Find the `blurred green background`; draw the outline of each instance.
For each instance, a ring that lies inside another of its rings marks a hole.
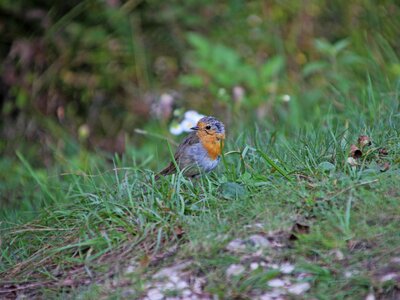
[[[203,114],[215,115],[224,121],[231,132],[242,130],[246,124],[257,123],[272,131],[277,130],[289,135],[298,131],[299,127],[321,125],[330,115],[337,122],[344,122],[355,110],[367,115],[365,122],[375,122],[372,113],[399,86],[400,70],[399,51],[400,5],[397,1],[343,0],[276,1],[204,0],[169,1],[111,0],[60,1],[40,0],[2,0],[0,4],[0,109],[1,113],[0,134],[0,205],[22,197],[18,188],[27,176],[16,153],[31,167],[43,171],[43,177],[48,176],[48,170],[55,168],[55,173],[88,167],[95,152],[110,158],[127,153],[136,161],[147,161],[146,167],[158,170],[169,154],[164,146],[161,150],[158,135],[180,140],[169,133],[170,125],[180,120],[184,111],[193,109]],[[377,89],[360,97],[372,81]],[[136,129],[144,130],[148,134],[138,134]]]

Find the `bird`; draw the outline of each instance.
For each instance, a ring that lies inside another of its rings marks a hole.
[[[192,127],[191,130],[192,130],[178,147],[174,156],[175,162],[173,161],[165,168],[158,173],[155,178],[157,180],[162,176],[169,175],[177,172],[176,165],[182,170],[183,175],[189,178],[197,178],[200,174],[210,172],[216,168],[220,161],[225,139],[225,127],[222,122],[211,116],[205,116],[198,121],[196,126]]]

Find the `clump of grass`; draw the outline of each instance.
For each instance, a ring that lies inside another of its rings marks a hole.
[[[44,294],[76,293],[89,284],[92,292],[109,294],[122,292],[124,269],[134,261],[140,265],[137,273],[146,276],[164,264],[189,258],[197,262],[196,272],[200,271],[208,280],[205,290],[211,293],[241,297],[251,296],[254,288],[262,289],[273,273],[248,273],[234,285],[226,285],[224,271],[229,264],[242,261],[240,257],[225,253],[223,242],[252,233],[251,225],[262,224],[258,231],[267,234],[278,232],[290,233],[291,224],[300,218],[310,222],[310,233],[299,237],[290,248],[264,253],[268,258],[279,261],[289,259],[310,274],[313,285],[310,296],[318,297],[328,294],[338,297],[361,297],[371,289],[384,294],[392,294],[396,286],[384,287],[379,281],[384,265],[397,254],[400,244],[396,229],[399,225],[399,196],[395,187],[400,175],[398,158],[400,141],[397,118],[388,123],[381,122],[367,130],[376,146],[386,146],[389,153],[385,160],[392,162],[387,172],[371,172],[375,167],[372,159],[354,169],[346,163],[349,146],[360,131],[357,126],[341,129],[328,126],[294,136],[276,135],[274,143],[270,135],[256,129],[253,134],[240,134],[237,139],[230,139],[223,163],[218,172],[193,182],[178,174],[154,182],[154,173],[136,167],[128,168],[120,166],[126,162],[115,160],[113,170],[101,170],[105,165],[100,160],[91,172],[80,173],[74,172],[60,176],[44,177],[19,155],[20,160],[42,200],[37,216],[29,221],[17,220],[10,214],[3,215],[0,272],[2,280],[0,292],[4,294],[26,293],[32,295]],[[100,287],[111,278],[119,278],[121,284],[106,292]],[[129,280],[137,293],[144,293],[145,289],[138,287],[146,281],[136,277]],[[357,270],[357,276],[345,277],[345,271]],[[341,260],[331,254],[339,252],[345,257]],[[173,246],[178,246],[171,254],[166,250]]]

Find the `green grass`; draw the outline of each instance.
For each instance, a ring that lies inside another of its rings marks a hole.
[[[169,268],[184,266],[176,272],[193,286],[197,285],[205,299],[252,299],[275,290],[269,285],[273,279],[310,284],[310,289],[301,295],[289,295],[287,299],[365,299],[371,292],[379,299],[400,299],[400,105],[400,66],[398,56],[396,5],[364,1],[362,7],[353,3],[326,5],[321,0],[293,6],[278,0],[266,8],[263,1],[245,4],[233,0],[216,6],[213,2],[189,1],[187,5],[128,2],[121,10],[90,1],[83,2],[59,18],[56,5],[44,35],[26,33],[26,24],[17,18],[13,22],[21,28],[22,51],[32,34],[46,62],[30,65],[11,50],[4,65],[6,73],[15,74],[14,83],[5,85],[4,132],[8,139],[0,142],[0,148],[8,153],[0,158],[0,298],[87,299],[141,299],[162,281],[154,276]],[[170,89],[177,91],[177,112],[189,109],[217,112],[228,128],[225,154],[217,171],[192,182],[178,174],[155,181],[154,176],[172,156],[172,140],[166,137],[169,120],[146,121],[151,115],[141,116],[150,104],[146,99]],[[84,145],[105,139],[108,144],[117,143],[116,133],[127,135],[127,149],[122,157],[88,151]],[[354,167],[348,163],[350,148],[360,135],[368,135],[372,141]],[[295,269],[286,276],[275,267],[289,262]],[[269,246],[255,247],[254,236],[268,242]],[[226,273],[236,265],[243,267],[243,271],[231,276]],[[164,293],[172,297],[183,293],[173,288]],[[232,240],[243,246],[236,251],[229,250]],[[15,42],[6,37],[4,52]],[[233,88],[243,88],[242,96],[234,95]],[[91,83],[81,79],[90,76],[96,79]],[[90,129],[91,140],[85,131],[83,125]],[[306,23],[311,30],[299,30]],[[76,135],[76,141],[67,132]]]
[[[313,126],[306,124],[298,133],[286,134],[279,130],[272,134],[259,127],[242,127],[230,132],[225,157],[218,171],[192,182],[179,174],[154,182],[154,172],[135,164],[136,157],[120,159],[114,158],[113,167],[98,155],[84,155],[85,169],[78,169],[82,164],[61,159],[50,175],[32,167],[20,153],[12,171],[21,174],[19,197],[22,201],[18,207],[10,207],[2,212],[1,222],[0,293],[9,292],[7,296],[21,294],[51,298],[79,297],[90,299],[100,296],[107,298],[131,297],[138,298],[144,296],[152,275],[163,267],[191,260],[190,273],[205,278],[204,292],[227,299],[252,298],[269,290],[268,281],[281,275],[272,268],[249,270],[250,260],[265,260],[273,263],[292,262],[296,267],[291,279],[298,280],[298,274],[304,273],[312,288],[302,297],[324,299],[361,299],[370,292],[387,299],[398,297],[398,285],[395,281],[381,282],[380,277],[397,270],[391,261],[400,256],[400,195],[398,187],[400,176],[400,117],[395,109],[398,98],[374,106],[380,108],[367,114],[347,112],[347,122],[334,121],[345,114],[329,114]],[[257,232],[281,243],[281,247],[264,249],[257,258],[252,257],[257,250],[250,248],[241,253],[230,253],[225,246],[233,239],[246,237]],[[372,141],[356,168],[346,162],[350,144],[355,143],[359,134],[368,134]],[[230,265],[240,263],[247,267],[245,273],[228,279],[225,273]],[[309,233],[297,235],[297,240],[288,239],[296,222],[306,222]],[[385,161],[391,166],[386,172],[380,171]],[[137,266],[132,274],[126,274],[126,267]],[[379,148],[388,149],[388,155],[379,155]]]

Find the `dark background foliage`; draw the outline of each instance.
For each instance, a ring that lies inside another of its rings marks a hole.
[[[400,21],[399,6],[393,1],[254,1],[174,1],[129,1],[109,0],[61,1],[5,1],[0,4],[1,68],[0,87],[1,133],[0,152],[14,158],[15,150],[19,149],[38,165],[51,166],[55,147],[65,152],[69,152],[66,141],[92,149],[103,149],[109,152],[125,153],[127,143],[138,146],[144,139],[134,133],[134,128],[150,128],[165,134],[175,109],[196,109],[202,113],[220,115],[229,123],[239,112],[243,120],[257,118],[262,122],[289,121],[289,128],[296,127],[296,119],[318,113],[316,109],[321,106],[345,109],[344,101],[358,102],[351,94],[360,85],[365,83],[365,69],[372,78],[390,87],[400,73],[400,65],[396,55],[400,48],[398,30]],[[298,99],[300,110],[280,102],[282,94]],[[163,104],[161,96],[166,93],[172,95],[174,101]],[[234,95],[235,88],[244,95]],[[377,73],[386,75],[374,78]]]

